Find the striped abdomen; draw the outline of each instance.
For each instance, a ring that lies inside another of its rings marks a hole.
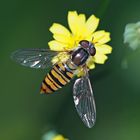
[[[55,91],[56,91],[60,88],[61,88],[65,85],[71,80],[73,76],[73,72],[69,70],[66,66],[66,64],[60,63],[55,65],[54,65],[53,69],[47,74],[43,82],[42,81],[41,91],[39,92],[44,93],[48,93],[46,94],[53,93]]]

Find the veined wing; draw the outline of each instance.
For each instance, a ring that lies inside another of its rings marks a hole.
[[[39,48],[37,49],[20,49],[12,53],[11,58],[18,63],[24,66],[30,67],[33,68],[41,68],[43,69],[48,67],[52,65],[51,61],[53,57],[57,55],[57,52],[49,50],[50,49],[45,49]]]
[[[86,73],[86,75],[76,80],[73,88],[73,96],[76,109],[80,117],[86,126],[90,128],[95,124],[96,118],[96,110],[94,98],[92,89],[90,81],[88,75],[88,73]]]

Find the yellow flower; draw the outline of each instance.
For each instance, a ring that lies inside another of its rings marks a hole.
[[[51,140],[68,140],[66,139],[62,136],[62,135],[58,135],[56,136]]]
[[[63,135],[59,134],[56,132],[52,130],[53,131],[50,131],[48,132],[43,135],[42,140],[69,140],[65,138],[64,139]]]
[[[68,24],[71,31],[70,32],[67,28],[60,24],[56,23],[55,23],[50,27],[50,31],[54,34],[53,35],[54,40],[53,40],[48,43],[51,50],[58,51],[65,51],[74,50],[78,45],[81,40],[87,40],[93,43],[96,49],[96,53],[94,56],[90,56],[86,63],[87,67],[90,69],[94,69],[95,67],[95,63],[102,64],[104,64],[108,57],[107,58],[106,54],[110,54],[112,51],[112,50],[111,46],[107,45],[106,43],[110,41],[110,33],[103,30],[95,31],[97,28],[99,24],[99,18],[98,18],[93,15],[91,15],[86,21],[86,17],[85,14],[80,14],[78,15],[76,11],[71,11],[69,12],[68,13]],[[68,58],[67,54],[62,52],[61,53],[59,58],[59,60],[57,56],[52,59],[52,62],[53,64],[60,61],[66,61]],[[78,76],[82,75],[82,67],[79,67],[78,70],[79,71]]]

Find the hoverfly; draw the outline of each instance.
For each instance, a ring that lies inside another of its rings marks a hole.
[[[96,50],[93,44],[89,41],[85,40],[81,40],[77,48],[71,51],[65,51],[66,54],[68,54],[69,58],[64,62],[59,61],[59,62],[53,65],[51,70],[50,71],[45,77],[42,83],[41,88],[41,93],[49,94],[52,93],[65,85],[74,77],[75,73],[79,66],[83,68],[84,72],[84,75],[77,79],[76,80],[73,87],[73,96],[76,109],[80,117],[86,126],[90,128],[95,124],[96,116],[96,110],[93,92],[89,78],[88,71],[86,64],[87,61],[90,56],[94,56],[96,52]],[[22,49],[15,51],[12,55],[12,59],[24,66],[30,67],[33,68],[40,68],[44,69],[51,66],[52,64],[51,59],[55,56],[60,52],[53,51],[48,49],[43,49],[39,48],[41,49]]]

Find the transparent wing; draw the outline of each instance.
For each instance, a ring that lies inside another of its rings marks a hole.
[[[80,117],[86,126],[90,128],[95,124],[96,118],[96,110],[94,98],[92,89],[90,81],[88,75],[88,73],[86,73],[86,75],[76,80],[73,88],[73,96],[76,109]]]
[[[56,56],[57,54],[57,52],[49,50],[50,49],[45,49],[39,48],[41,49],[20,49],[12,53],[11,58],[18,63],[24,66],[30,67],[33,68],[41,68],[43,69],[49,67],[49,66],[53,64],[51,64],[52,57]]]

